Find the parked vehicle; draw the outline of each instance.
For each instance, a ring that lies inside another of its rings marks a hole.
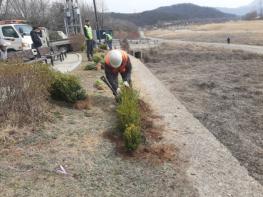
[[[32,43],[33,43],[31,38],[30,33],[32,30],[32,26],[28,24],[26,24],[26,22],[22,20],[3,20],[5,21],[0,21],[0,38],[2,38],[10,43],[10,45],[8,48],[8,52],[12,51],[16,51],[32,49]],[[40,27],[41,31],[40,39],[41,39],[43,45],[41,46],[46,47],[48,46],[53,47],[62,48],[63,50],[67,49],[68,51],[70,48],[70,42],[67,38],[65,34],[63,32],[57,31],[58,35],[59,35],[63,38],[56,40],[52,40],[50,41],[49,37],[49,33],[48,29],[44,27]]]
[[[29,25],[21,23],[23,21],[19,20],[14,20],[12,21],[0,21],[0,37],[9,42],[10,44],[9,48],[8,46],[8,51],[15,51],[31,49],[32,41],[30,35],[31,29],[32,31],[32,27]]]
[[[49,45],[50,47],[54,47],[58,48],[58,49],[63,51],[67,51],[71,50],[70,41],[67,36],[67,35],[63,34],[65,33],[61,31],[49,31],[47,32],[49,39]]]

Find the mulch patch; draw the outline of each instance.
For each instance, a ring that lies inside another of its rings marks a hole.
[[[163,138],[163,133],[165,129],[164,125],[162,123],[162,116],[156,116],[148,104],[147,104],[141,99],[139,103],[141,114],[141,125],[143,138],[142,143],[136,151],[132,152],[127,151],[125,147],[121,132],[112,131],[112,129],[107,131],[103,133],[103,137],[110,140],[111,142],[115,144],[116,148],[116,153],[121,156],[125,159],[129,159],[144,160],[153,165],[157,164],[161,164],[165,162],[176,162],[176,155],[178,151],[174,145],[169,144],[165,144],[161,142]]]

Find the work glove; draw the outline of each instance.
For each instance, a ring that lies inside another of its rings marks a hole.
[[[128,87],[129,89],[130,86],[128,82],[127,81],[123,81],[125,82],[123,83],[125,87]]]
[[[120,95],[121,93],[121,89],[119,87],[117,90],[117,95]]]
[[[116,90],[117,94],[118,95],[115,95],[116,102],[119,103],[121,102],[121,89],[119,88]]]

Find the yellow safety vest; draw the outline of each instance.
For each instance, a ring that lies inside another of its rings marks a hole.
[[[113,38],[112,37],[110,34],[106,34],[106,40],[108,41],[112,41]]]
[[[85,25],[84,27],[86,31],[85,34],[86,39],[88,40],[92,40],[93,38],[93,32],[91,26],[89,26]]]

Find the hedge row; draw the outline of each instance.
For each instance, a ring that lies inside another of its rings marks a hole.
[[[120,101],[118,104],[117,108],[117,112],[119,123],[119,128],[123,135],[125,146],[129,151],[133,151],[137,149],[141,142],[141,121],[139,105],[139,97],[138,92],[137,92],[131,88],[127,88],[123,87],[122,90]]]

